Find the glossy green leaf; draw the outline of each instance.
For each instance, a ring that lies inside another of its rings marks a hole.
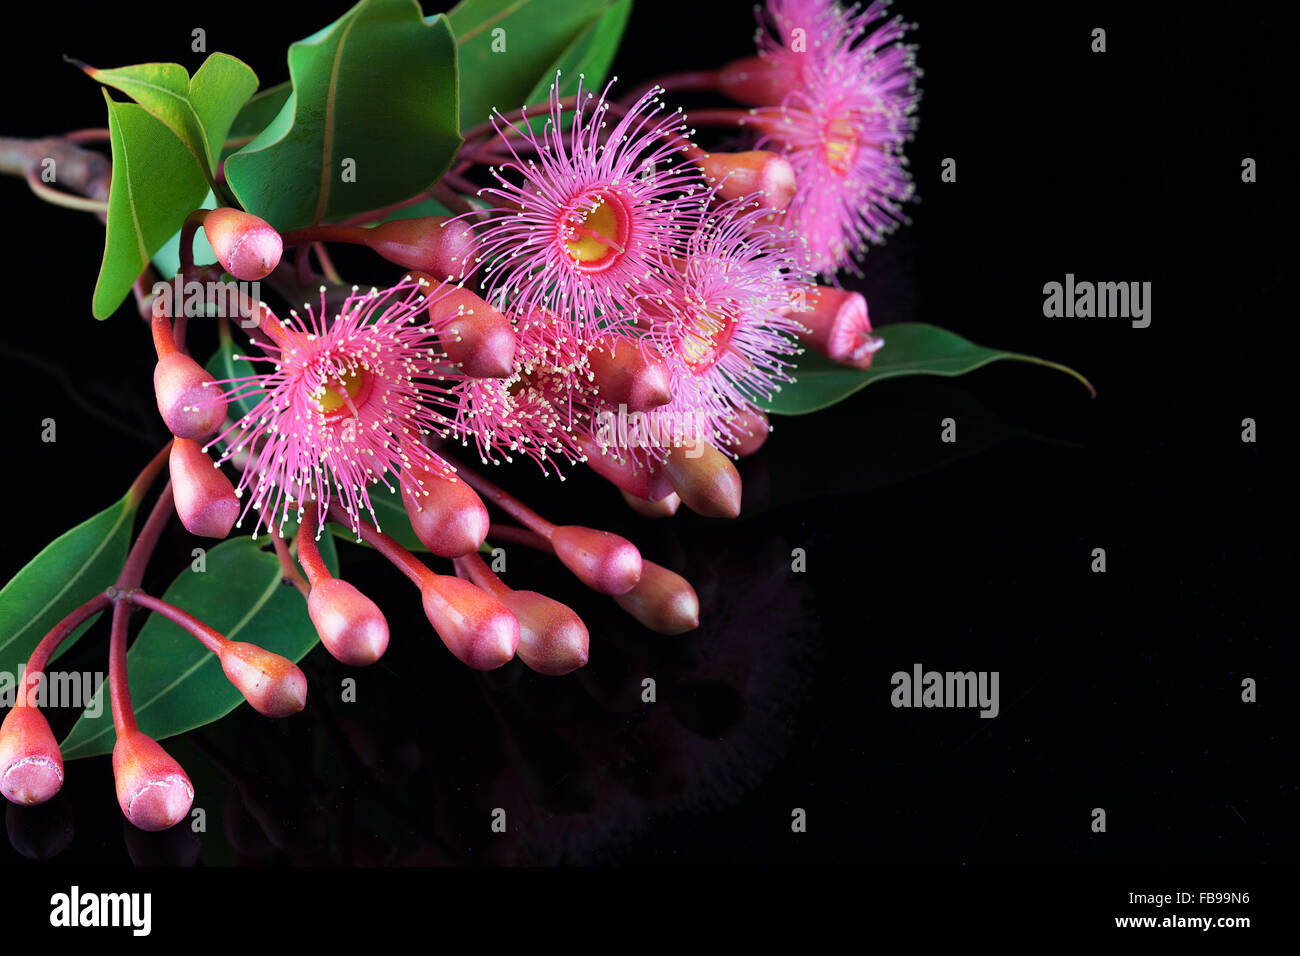
[[[230,156],[225,166],[228,183],[244,207],[282,230],[381,208],[426,190],[443,175],[460,144],[456,105],[458,99],[456,45],[445,17],[439,16],[426,23],[415,0],[363,0],[336,22],[289,48],[289,68],[294,91],[272,123],[250,143]]]
[[[562,4],[542,0],[464,0],[447,14],[459,46],[461,69],[460,106],[461,129],[467,129],[487,121],[495,107],[509,118],[517,117],[521,106],[544,100],[558,65],[581,68],[583,51],[597,40],[602,51],[610,44],[608,28],[597,36],[593,31],[599,20],[619,23],[611,44],[615,48],[630,6],[630,0],[568,0]],[[592,70],[588,81],[597,83],[596,69]],[[610,15],[617,8],[623,8],[620,14]],[[608,58],[599,73],[608,68]]]
[[[865,370],[847,368],[808,350],[799,359],[795,383],[784,386],[764,407],[774,414],[799,415],[818,411],[842,401],[869,384],[891,378],[910,375],[958,376],[999,360],[1011,360],[1036,364],[1062,371],[1077,379],[1095,394],[1091,384],[1078,373],[1062,365],[1022,354],[982,347],[939,327],[918,323],[902,323],[876,329],[886,344],[874,355],[872,366]]]
[[[112,153],[112,171],[104,256],[93,299],[92,312],[100,320],[110,317],[130,292],[133,283],[158,250],[177,231],[185,216],[201,203],[208,192],[208,184],[198,160],[164,124],[136,103],[114,103],[105,89]]]
[[[182,570],[161,599],[191,613],[231,640],[256,644],[298,662],[319,640],[300,592],[282,581],[280,566],[267,538],[242,537],[222,542],[207,553],[205,571]],[[227,681],[218,659],[183,629],[156,614],[151,614],[127,654],[127,670],[133,706],[141,730],[155,739],[164,739],[218,720],[244,701],[242,695]],[[116,740],[107,701],[92,701],[61,745],[65,760],[110,753]],[[337,558],[329,536],[322,536],[320,545],[327,564],[337,572]],[[107,694],[106,683],[98,694]]]
[[[91,77],[128,95],[172,131],[191,153],[209,178],[214,174],[222,144],[237,113],[257,88],[257,75],[241,60],[222,53],[213,53],[191,78],[184,67],[173,63],[148,63],[113,69],[83,68]]]
[[[129,492],[114,504],[55,539],[25,566],[0,592],[0,673],[15,674],[51,628],[75,609],[113,584],[121,571],[131,538],[132,522],[138,503]],[[63,642],[63,649],[69,648],[86,626]]]
[[[286,81],[272,87],[259,91],[246,102],[235,117],[226,135],[226,141],[257,136],[275,120],[292,94],[292,85]],[[236,151],[239,147],[232,147],[224,151],[223,156]]]
[[[616,0],[581,34],[577,37],[530,91],[524,102],[529,103],[545,102],[557,72],[561,75],[560,96],[576,95],[580,78],[585,88],[599,93],[615,56],[632,7],[632,0]]]

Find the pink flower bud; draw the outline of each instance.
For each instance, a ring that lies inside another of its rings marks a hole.
[[[471,225],[465,220],[439,216],[391,220],[367,231],[366,244],[375,252],[397,265],[427,273],[439,280],[468,278],[474,271],[478,245]]]
[[[641,574],[642,560],[639,550],[628,540],[612,533],[580,526],[559,526],[552,531],[549,540],[558,558],[590,588],[609,595],[619,595],[631,590],[636,584]]]
[[[11,803],[30,806],[46,802],[60,790],[63,780],[63,766],[60,749],[44,715],[35,707],[20,703],[11,708],[0,727],[0,790]]]
[[[684,504],[693,511],[708,517],[735,518],[740,514],[742,484],[740,476],[731,460],[711,445],[699,441],[692,449],[682,446],[672,448],[661,467]]]
[[[194,792],[192,784],[182,768],[156,741],[136,729],[119,732],[113,752],[112,761],[119,804],[128,821],[138,828],[149,831],[165,830],[176,824],[187,815],[192,804]]]
[[[411,477],[422,483],[423,493],[417,500],[403,491],[402,498],[413,529],[417,537],[431,552],[441,557],[454,558],[477,550],[486,539],[490,522],[487,510],[477,493],[463,480],[446,478],[423,469],[411,469]]]
[[[194,440],[203,438],[215,432],[224,419],[227,403],[220,388],[210,386],[214,378],[189,356],[179,352],[173,352],[158,361],[154,373],[154,382],[157,405],[162,418],[174,436]]]
[[[861,294],[831,287],[811,286],[807,296],[807,310],[792,310],[790,315],[809,330],[798,335],[801,340],[818,352],[841,364],[862,369],[869,368],[874,354],[884,343],[884,339],[872,334],[867,302]]]
[[[644,517],[653,519],[673,516],[678,510],[681,503],[680,497],[674,492],[657,501],[648,500],[620,489],[620,493],[626,502],[635,512]]]
[[[619,605],[650,630],[667,635],[676,635],[695,629],[699,623],[699,599],[694,589],[685,578],[653,562],[643,561],[643,569],[640,581],[629,593],[615,597]]]
[[[517,336],[509,319],[472,292],[459,288],[452,288],[435,295],[429,306],[431,325],[441,333],[440,342],[449,359],[471,378],[506,378],[513,374]]]
[[[601,400],[609,406],[626,405],[630,412],[644,412],[672,401],[671,377],[667,363],[657,351],[625,336],[605,337],[589,354],[588,360]]]
[[[798,81],[797,71],[784,63],[768,57],[752,56],[736,60],[721,68],[717,75],[718,90],[735,101],[753,106],[779,105]]]
[[[500,601],[466,581],[450,576],[431,574],[421,588],[423,605],[427,617],[447,648],[466,665],[478,670],[490,670],[503,666],[514,656],[520,640],[520,626],[518,620]]]
[[[366,666],[378,660],[386,650],[389,640],[389,630],[385,617],[376,605],[351,584],[336,578],[324,578],[312,586],[307,601],[308,613],[326,649],[334,658],[350,666]]]
[[[181,521],[190,533],[203,537],[224,538],[228,535],[238,515],[239,503],[230,480],[218,469],[194,440],[177,438],[173,442],[169,463],[176,509]]]
[[[788,207],[796,192],[796,183],[793,168],[787,159],[773,152],[759,150],[739,153],[715,153],[702,155],[696,162],[708,181],[720,183],[717,194],[724,199],[750,198],[764,209],[780,210]]]
[[[270,274],[279,263],[283,250],[282,239],[278,232],[260,218],[239,210],[224,207],[210,211],[204,219],[203,228],[209,242],[223,268],[237,279],[247,281],[260,280]]]
[[[307,687],[305,675],[295,664],[282,656],[253,644],[227,641],[219,651],[219,658],[226,676],[256,711],[267,717],[278,718],[300,712],[305,706]]]
[[[551,676],[564,675],[585,666],[589,655],[589,635],[585,624],[570,608],[544,595],[530,591],[506,591],[501,597],[502,602],[518,619],[520,632],[517,654],[532,671]]]

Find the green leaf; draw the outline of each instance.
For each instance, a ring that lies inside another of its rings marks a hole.
[[[976,345],[953,333],[932,325],[917,323],[902,323],[879,328],[875,332],[885,339],[885,345],[875,353],[871,368],[864,370],[848,368],[809,351],[799,358],[795,383],[784,386],[764,407],[774,414],[799,415],[818,411],[840,402],[869,384],[891,378],[910,375],[958,376],[998,360],[1011,360],[1031,363],[1059,370],[1079,380],[1095,395],[1095,390],[1083,376],[1066,366],[1022,354],[991,349]]]
[[[289,68],[294,91],[275,119],[255,140],[230,156],[225,166],[228,183],[246,209],[285,230],[386,206],[424,191],[440,179],[461,143],[457,122],[457,62],[455,41],[443,15],[425,23],[416,0],[364,0],[332,25],[289,48]],[[354,170],[354,181],[344,179],[346,169]]]
[[[179,251],[181,229],[177,230],[151,258],[156,270],[166,279],[173,277],[180,271]],[[203,230],[199,229],[195,231],[193,245],[193,260],[196,265],[206,265],[216,263],[217,259]],[[214,209],[218,204],[215,195],[210,190],[206,197],[196,208]]]
[[[565,51],[531,90],[524,103],[544,102],[557,72],[561,74],[560,97],[576,95],[580,78],[585,88],[599,92],[615,56],[632,7],[632,0],[617,0],[604,11]]]
[[[259,352],[258,348],[245,340],[237,340],[230,333],[229,326],[223,325],[220,344],[218,349],[205,365],[206,370],[218,381],[242,378],[255,374],[258,370],[253,363],[239,360],[237,356],[248,354],[255,355]],[[257,403],[257,396],[251,394],[242,396],[229,404],[227,408],[227,417],[231,419],[239,419],[253,410]],[[222,385],[222,390],[227,390],[232,386]]]
[[[274,553],[263,549],[248,536],[222,542],[207,553],[205,572],[181,571],[161,599],[189,612],[232,640],[253,643],[298,662],[319,640],[300,592],[282,582],[280,565]],[[133,705],[141,731],[156,739],[164,739],[204,725],[225,716],[244,700],[227,679],[216,656],[180,627],[152,613],[127,654],[127,670]],[[92,701],[61,745],[65,760],[110,753],[116,740],[109,707],[102,701]],[[321,536],[322,555],[331,569],[337,571],[337,558],[328,536]],[[97,693],[106,694],[106,684]]]
[[[133,517],[139,502],[129,492],[114,504],[55,539],[24,567],[0,592],[0,673],[14,674],[27,661],[35,647],[55,625],[72,611],[114,583],[124,563],[131,535]],[[89,625],[84,625],[61,645],[67,649]]]
[[[92,313],[100,320],[110,317],[130,292],[133,283],[187,215],[201,203],[209,188],[199,162],[164,124],[136,103],[114,103],[105,89],[112,153],[112,171],[104,256],[93,299]]]
[[[587,48],[596,45],[588,78],[593,85],[607,68],[630,9],[630,0],[569,0],[563,4],[538,0],[464,0],[447,14],[459,46],[461,67],[460,118],[462,130],[486,122],[495,108],[508,117],[516,117],[522,106],[544,100],[557,68],[582,69]],[[602,23],[607,24],[603,30],[595,29]]]
[[[292,85],[286,81],[258,92],[247,101],[234,119],[226,136],[227,140],[255,137],[274,121],[292,94]],[[223,158],[236,150],[240,147],[232,147],[223,151]]]
[[[222,53],[213,53],[191,79],[184,67],[173,63],[148,63],[113,69],[98,69],[82,66],[86,73],[99,82],[124,92],[172,131],[192,154],[207,177],[212,180],[222,144],[236,114],[257,88],[257,75],[242,61]]]

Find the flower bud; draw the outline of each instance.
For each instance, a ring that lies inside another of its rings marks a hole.
[[[696,162],[704,175],[710,182],[718,182],[718,195],[724,199],[750,198],[762,208],[780,211],[788,207],[796,192],[796,182],[792,165],[783,157],[770,151],[758,150],[739,153],[715,153],[702,155]]]
[[[192,804],[194,792],[192,784],[182,768],[156,741],[136,729],[119,732],[113,752],[112,761],[119,805],[128,821],[138,828],[149,831],[165,830],[176,824],[187,815]]]
[[[488,511],[477,493],[462,479],[444,477],[432,471],[412,468],[410,472],[412,478],[421,483],[424,493],[416,499],[406,492],[402,492],[402,500],[416,536],[431,552],[441,557],[454,558],[477,550],[486,539],[490,522]]]
[[[673,516],[682,504],[680,498],[674,491],[658,501],[649,500],[620,489],[620,493],[628,505],[641,516],[652,519]]]
[[[693,447],[678,446],[671,449],[662,467],[672,486],[686,506],[699,514],[710,517],[735,518],[740,512],[742,485],[740,476],[731,460],[711,445],[699,440]]]
[[[626,405],[629,412],[644,412],[671,402],[671,378],[667,363],[658,351],[627,336],[605,337],[588,355],[589,366],[602,401],[609,406]]]
[[[645,500],[658,501],[673,493],[666,476],[661,470],[652,471],[646,467],[637,465],[628,457],[618,457],[610,451],[605,450],[591,435],[576,430],[572,436],[585,457],[588,467],[623,491]]]
[[[224,207],[210,211],[204,219],[203,228],[209,242],[223,268],[238,280],[257,281],[269,275],[279,263],[283,250],[282,239],[278,232],[262,219],[242,211]]]
[[[214,380],[211,375],[189,356],[179,352],[172,352],[158,361],[154,373],[155,396],[160,414],[168,428],[175,437],[197,440],[212,434],[224,420],[227,403],[219,387],[209,387]]]
[[[558,558],[588,587],[605,594],[618,595],[631,590],[636,584],[641,574],[642,560],[639,550],[628,540],[612,533],[580,526],[559,526],[552,531],[549,540]]]
[[[643,561],[643,569],[640,581],[630,592],[614,597],[618,604],[646,627],[660,634],[677,635],[695,629],[699,624],[699,599],[693,587],[685,578],[653,562]]]
[[[536,592],[528,591],[509,591],[501,596],[502,603],[518,618],[520,632],[517,654],[529,668],[544,675],[557,676],[567,674],[585,665],[589,655],[589,634],[585,625],[575,612],[563,604]]]
[[[0,727],[0,792],[12,803],[29,806],[46,802],[60,790],[63,780],[63,762],[56,740],[45,717],[38,708],[20,702],[11,708]]]
[[[285,717],[300,712],[305,706],[307,687],[305,676],[297,666],[286,658],[253,644],[227,641],[219,652],[219,659],[227,677],[254,709],[265,716],[274,718]]]
[[[366,244],[377,253],[395,264],[427,273],[441,280],[449,279],[458,280],[469,277],[474,271],[478,245],[472,226],[465,220],[439,216],[391,220],[367,231]]]
[[[797,70],[782,62],[768,57],[750,56],[733,61],[720,69],[717,74],[717,87],[720,92],[738,102],[753,106],[779,105],[798,81]]]
[[[176,438],[173,443],[169,463],[176,509],[181,521],[189,532],[202,537],[225,538],[229,533],[238,515],[239,503],[229,480],[193,440]]]
[[[506,378],[513,374],[516,345],[516,334],[510,320],[477,295],[464,289],[452,287],[432,298],[429,305],[431,324],[441,333],[440,342],[449,359],[471,378]]]
[[[728,429],[735,438],[727,446],[730,451],[738,457],[746,457],[755,453],[764,445],[770,431],[770,425],[767,415],[762,411],[751,408],[744,408],[739,411],[735,417],[728,422]]]
[[[467,581],[451,576],[431,574],[421,588],[424,610],[430,622],[450,651],[465,664],[477,670],[490,670],[503,666],[514,656],[520,640],[520,624],[512,613],[497,599]]]
[[[308,613],[326,649],[334,658],[347,665],[358,667],[372,664],[384,654],[389,641],[389,629],[385,618],[378,606],[351,584],[336,578],[324,578],[312,586],[307,599]]]
[[[792,309],[790,315],[809,330],[798,334],[801,340],[818,352],[841,364],[862,369],[869,368],[874,354],[884,343],[884,339],[872,334],[867,302],[861,294],[831,287],[815,286],[809,288],[805,310]]]

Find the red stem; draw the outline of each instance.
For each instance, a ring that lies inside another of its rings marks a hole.
[[[138,587],[142,580],[145,569],[164,527],[174,512],[174,501],[170,480],[161,493],[130,551],[120,574],[115,584],[116,588],[124,590]]]
[[[126,638],[129,609],[128,602],[119,599],[114,602],[109,649],[109,684],[112,714],[115,732],[119,738],[138,729],[132,707],[126,669]]]
[[[33,651],[25,667],[23,685],[15,702],[15,706],[25,706],[29,694],[28,685],[35,683],[44,672],[52,655],[67,637],[90,616],[106,608],[113,601],[105,592],[96,595],[87,602],[67,615],[46,635]]]
[[[662,87],[666,92],[681,91],[705,91],[717,89],[719,71],[685,71],[659,77],[643,84],[619,100],[619,104],[626,108],[630,108],[655,86]]]
[[[333,577],[321,556],[316,541],[316,511],[311,507],[307,507],[300,522],[296,542],[299,560],[313,588],[320,580],[328,580]]]
[[[453,560],[460,576],[465,577],[482,590],[487,591],[499,600],[507,597],[512,590],[506,585],[491,571],[478,552],[471,552]]]
[[[502,489],[459,463],[446,459],[456,468],[458,476],[462,478],[481,495],[488,498],[522,524],[544,537],[549,538],[556,526]]]
[[[282,577],[294,585],[304,597],[307,597],[310,589],[297,567],[295,560],[282,536],[276,531],[272,529],[270,536],[282,569]]]
[[[519,544],[546,553],[554,554],[554,550],[549,541],[545,538],[526,529],[506,525],[490,524],[488,538],[494,540]]]
[[[130,486],[129,493],[132,506],[137,506],[144,497],[145,492],[155,479],[169,458],[173,442],[169,441],[142,470]]]
[[[435,574],[409,551],[388,535],[377,530],[374,526],[363,520],[359,520],[357,529],[360,537],[404,573],[420,589]],[[331,504],[328,513],[330,519],[345,525],[352,525],[351,517],[337,504]]]
[[[229,642],[225,637],[203,622],[181,609],[138,590],[123,592],[123,600],[159,614],[176,624],[188,632],[214,654],[219,654]]]

